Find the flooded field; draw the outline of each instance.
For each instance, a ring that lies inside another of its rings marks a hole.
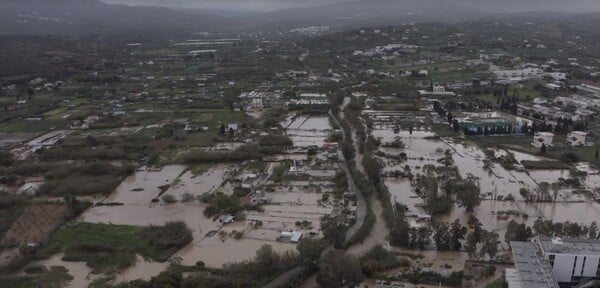
[[[190,170],[186,171],[177,178],[165,193],[171,195],[175,196],[177,200],[181,200],[184,194],[189,194],[195,197],[207,193],[212,193],[222,186],[226,179],[225,174],[230,171],[229,165],[219,165],[210,169],[200,175],[196,175]]]
[[[62,261],[63,254],[57,254],[45,260],[31,262],[27,267],[37,265],[41,265],[49,269],[54,266],[64,267],[73,278],[66,287],[69,288],[74,288],[87,287],[93,280],[103,276],[96,274],[92,274],[92,269],[88,267],[85,262]],[[21,275],[26,275],[26,273],[22,272]]]
[[[306,148],[306,147],[315,146],[322,147],[325,141],[328,136],[331,129],[330,125],[329,118],[325,117],[315,117],[299,116],[292,120],[289,124],[284,122],[284,127],[286,128],[287,134],[292,140],[295,147]]]
[[[296,244],[262,240],[250,239],[237,240],[229,238],[223,241],[218,234],[208,238],[180,250],[176,255],[182,257],[184,265],[194,265],[198,261],[202,261],[209,267],[222,267],[224,264],[240,262],[250,260],[256,255],[256,251],[263,245],[271,245],[274,251],[280,252],[289,251],[296,251]]]
[[[551,219],[555,221],[570,221],[588,225],[600,218],[600,204],[587,200],[582,195],[573,193],[573,189],[561,188],[557,194],[557,203],[548,202],[542,203],[527,203],[519,192],[522,187],[534,192],[539,190],[539,184],[543,182],[554,183],[561,178],[567,179],[571,177],[569,170],[533,170],[527,171],[507,170],[498,163],[486,167],[484,161],[487,157],[483,150],[474,144],[459,142],[449,138],[436,139],[434,133],[426,130],[417,130],[412,133],[402,130],[395,134],[388,122],[388,114],[376,114],[379,119],[375,124],[371,135],[385,143],[378,149],[387,156],[379,157],[385,165],[384,172],[404,170],[407,165],[413,175],[424,173],[423,166],[430,165],[436,167],[444,166],[440,159],[444,158],[446,151],[451,151],[453,163],[457,168],[461,178],[475,177],[481,189],[483,200],[473,213],[487,230],[497,231],[503,239],[509,221],[513,220],[531,225],[538,218]],[[405,204],[411,213],[420,214],[427,214],[423,207],[425,201],[415,193],[415,183],[406,178],[386,177],[384,182],[391,194],[392,200]],[[581,171],[586,171],[588,175],[583,182],[584,189],[594,191],[600,183],[600,178],[596,171],[581,163],[578,167]],[[511,150],[496,150],[497,157],[511,152],[517,161],[541,161],[550,159]],[[468,221],[468,213],[462,208],[455,206],[448,215],[443,216],[444,221],[453,221],[458,218],[465,226]],[[404,148],[382,147],[395,141],[403,142]],[[390,157],[402,153],[406,153],[407,161],[400,161]],[[498,212],[513,211],[517,213],[506,218],[498,216]],[[503,201],[493,200],[500,196],[505,198],[511,195],[516,201]]]
[[[106,200],[108,202],[116,202],[125,204],[140,205],[148,204],[161,193],[161,186],[172,184],[175,179],[185,170],[185,166],[177,165],[163,166],[162,169],[143,169],[136,171],[134,175],[127,177]]]
[[[157,275],[168,268],[168,263],[164,263],[148,261],[142,257],[138,255],[137,258],[136,264],[126,269],[117,275],[115,277],[116,282],[123,283],[139,279],[148,280],[152,277]]]

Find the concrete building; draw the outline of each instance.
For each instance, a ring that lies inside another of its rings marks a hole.
[[[581,146],[585,146],[587,133],[586,132],[578,131],[571,131],[567,136],[567,142],[573,147]]]
[[[573,287],[577,285],[586,283],[590,281],[600,279],[600,241],[596,240],[549,238],[538,237],[531,242],[511,242],[515,265],[522,288],[551,287]]]
[[[510,243],[515,265],[516,273],[507,274],[507,282],[513,285],[508,287],[523,288],[558,288],[559,284],[555,278],[550,265],[547,261],[544,261],[544,256],[539,253],[539,249],[534,242],[516,242],[514,241]]]
[[[252,98],[251,106],[253,109],[258,110],[262,109],[264,107],[263,104],[263,100],[260,98],[254,98],[253,100]]]
[[[537,148],[541,148],[545,143],[546,148],[552,146],[552,142],[553,140],[554,134],[549,132],[535,132],[534,137],[532,142],[531,145]]]
[[[518,270],[514,268],[506,268],[504,273],[505,277],[505,282],[507,283],[508,287],[509,288],[522,288]]]

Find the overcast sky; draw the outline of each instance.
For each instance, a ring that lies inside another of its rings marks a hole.
[[[193,8],[227,9],[230,10],[245,10],[268,11],[298,7],[312,7],[327,4],[343,2],[348,0],[102,0],[103,2],[110,3],[116,3],[132,5],[152,5],[176,7]]]
[[[368,6],[370,1],[394,3],[398,4],[409,0],[100,0],[109,3],[117,3],[131,5],[152,5],[185,8],[219,9],[230,10],[240,10],[271,11],[275,10],[299,7],[313,7],[328,4],[352,1],[363,1]],[[494,10],[496,9],[509,10],[514,7],[517,10],[562,10],[576,12],[600,11],[600,0],[421,0],[425,3],[430,4],[440,1],[446,5],[456,2],[458,4],[470,6],[477,6],[486,10]]]

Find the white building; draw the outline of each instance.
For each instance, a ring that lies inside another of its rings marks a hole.
[[[260,98],[256,98],[252,99],[251,105],[253,109],[258,110],[262,109],[264,107],[263,104],[263,100]]]
[[[540,148],[545,144],[546,148],[552,146],[552,142],[553,140],[554,134],[549,132],[536,132],[533,139],[532,146],[537,147],[535,148]]]
[[[575,287],[580,284],[582,285],[592,280],[596,280],[600,279],[600,241],[596,240],[580,239],[542,238],[538,237],[530,242],[510,242],[517,274],[511,273],[510,278],[514,282],[516,275],[521,285],[512,287],[531,288],[562,287]],[[598,287],[596,286],[585,286],[588,287]],[[507,273],[507,280],[509,276]]]
[[[552,268],[552,272],[559,283],[576,283],[585,278],[591,279],[600,277],[600,271],[599,267],[600,261],[600,242],[595,240],[573,239],[561,239],[559,238],[545,239],[536,238],[537,244],[544,259],[547,260]]]
[[[238,129],[238,124],[236,123],[231,123],[226,126],[226,131],[237,131]]]
[[[567,136],[567,141],[570,145],[574,147],[579,146],[585,146],[587,133],[586,132],[578,131],[571,131]]]
[[[525,68],[527,69],[507,70],[501,70],[493,71],[494,75],[497,79],[502,80],[521,81],[531,79],[541,79],[544,74],[543,70],[538,68]]]
[[[442,85],[433,85],[433,90],[434,94],[436,92],[444,92],[446,91],[444,86]]]
[[[508,285],[508,288],[522,288],[521,281],[519,275],[518,270],[513,268],[506,268],[505,271],[505,281]]]
[[[303,233],[299,231],[282,231],[280,234],[280,240],[286,242],[288,241],[293,243],[297,243],[301,240]]]

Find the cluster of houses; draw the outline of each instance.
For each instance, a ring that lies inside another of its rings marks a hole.
[[[535,132],[531,145],[537,148],[542,148],[543,146],[548,147],[552,147],[553,145],[554,134],[550,132]],[[576,147],[587,146],[586,138],[588,133],[583,131],[573,131],[568,133],[566,140],[567,144],[572,147]]]

